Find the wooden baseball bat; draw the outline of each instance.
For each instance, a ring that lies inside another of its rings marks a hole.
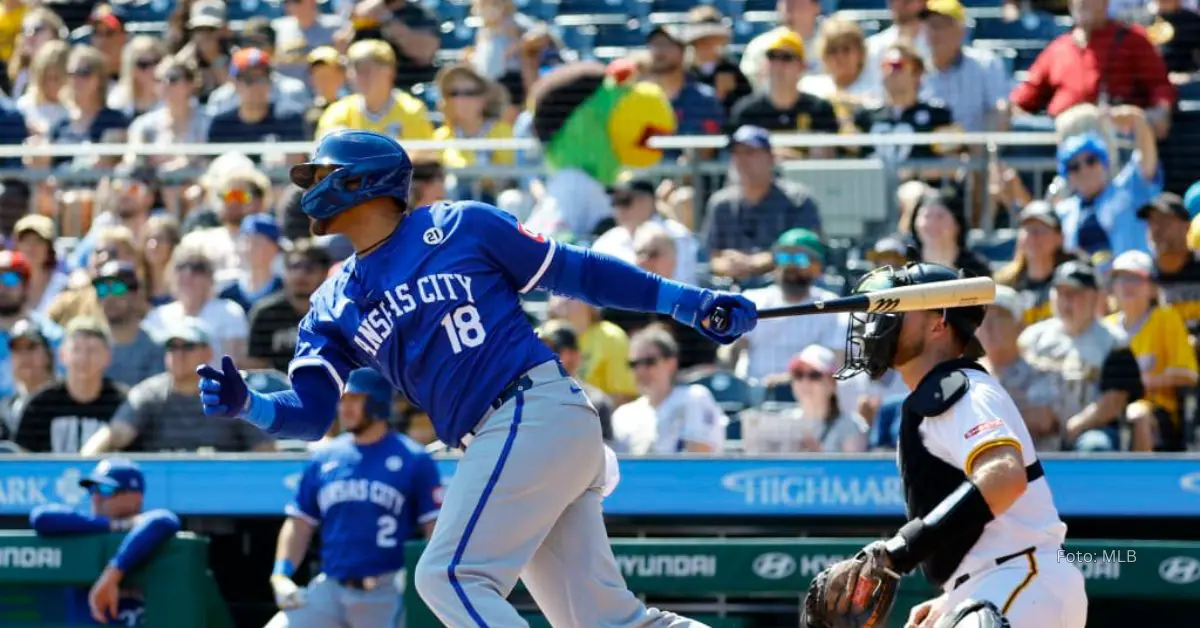
[[[759,319],[830,313],[855,312],[885,313],[918,311],[991,304],[995,298],[995,282],[989,277],[975,277],[886,289],[810,303],[758,310]],[[727,330],[729,312],[724,308],[717,308],[711,316],[710,324],[718,331]]]

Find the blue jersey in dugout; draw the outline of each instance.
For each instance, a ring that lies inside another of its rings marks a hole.
[[[439,439],[454,447],[478,423],[507,384],[532,367],[556,357],[537,337],[522,309],[519,295],[534,288],[551,264],[556,246],[551,240],[525,230],[514,217],[488,205],[474,202],[440,203],[412,210],[386,242],[364,258],[352,257],[312,297],[310,311],[300,324],[296,352],[288,370],[309,366],[324,367],[342,388],[351,369],[373,366],[408,398],[429,413]]]
[[[404,546],[420,525],[436,518],[440,506],[441,482],[435,463],[420,445],[403,435],[391,433],[378,442],[366,445],[355,444],[351,435],[345,433],[316,451],[303,472],[295,499],[285,507],[288,514],[319,526],[321,538],[321,571],[333,579],[364,578],[402,569],[405,563]]]

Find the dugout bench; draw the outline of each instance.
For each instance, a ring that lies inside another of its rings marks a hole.
[[[765,606],[786,602],[794,619],[812,577],[829,565],[852,555],[874,538],[614,539],[612,543],[617,562],[630,588],[653,604],[680,612],[717,628],[797,625],[779,623],[779,613],[772,616],[751,610],[753,600]],[[1194,625],[1196,607],[1200,607],[1200,542],[1088,540],[1068,544],[1063,559],[1076,561],[1085,575],[1093,619],[1100,613],[1111,614],[1111,601],[1130,600],[1143,614],[1148,602],[1157,602],[1154,608],[1191,617],[1189,623],[1177,624],[1158,613],[1161,626]],[[425,542],[412,542],[407,546],[408,582],[405,593],[407,628],[436,628],[441,626],[417,596],[411,577]],[[909,575],[903,579],[889,626],[902,627],[911,607],[937,594],[920,575]],[[549,626],[541,616],[531,612],[527,617],[533,627]]]
[[[67,607],[82,594],[82,600],[123,540],[124,534],[42,537],[28,531],[0,531],[0,626],[7,628],[54,628],[71,625],[67,620]],[[183,531],[165,544],[147,564],[127,574],[124,581],[144,591],[145,603],[142,625],[151,628],[232,628],[234,624],[208,567],[209,540]]]

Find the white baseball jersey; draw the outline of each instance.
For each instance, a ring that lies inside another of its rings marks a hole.
[[[971,381],[967,393],[944,414],[924,419],[919,427],[922,441],[931,454],[969,474],[978,455],[995,446],[1010,445],[1019,448],[1025,467],[1038,460],[1031,436],[1015,404],[997,380],[987,373],[971,369],[963,371]],[[995,559],[1032,547],[1055,552],[1065,539],[1066,526],[1059,517],[1048,483],[1044,477],[1031,482],[1023,495],[1006,511],[987,524],[977,542],[966,555],[955,572],[947,581],[949,587],[961,575],[975,572],[994,563]]]
[[[613,435],[613,446],[618,452],[638,455],[655,454],[668,454],[683,451],[688,441],[711,446],[715,452],[721,452],[724,446],[726,426],[729,420],[706,387],[698,385],[676,386],[657,408],[644,396],[616,409],[612,415]]]

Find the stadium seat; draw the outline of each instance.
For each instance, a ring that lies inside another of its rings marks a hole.
[[[472,44],[474,37],[474,30],[462,23],[447,22],[442,25],[441,46],[442,50],[459,50]]]
[[[633,15],[638,13],[635,0],[561,0],[558,13],[562,15],[578,15],[597,14],[618,15],[622,14]]]
[[[757,36],[774,28],[774,24],[763,22],[752,22],[741,20],[734,22],[733,33],[733,43],[746,45]]]
[[[645,45],[646,30],[642,24],[636,20],[623,24],[605,24],[596,26],[595,46],[634,47]]]
[[[439,19],[455,24],[459,24],[464,22],[470,14],[471,8],[470,3],[446,0],[438,3],[434,8],[437,12]]]
[[[165,22],[174,8],[175,3],[171,0],[116,0],[111,5],[115,14],[126,23],[133,22]]]
[[[887,9],[886,0],[837,0],[836,5],[838,11],[851,10],[883,10]]]
[[[774,0],[746,0],[741,7],[741,11],[737,12],[739,15],[744,12],[753,11],[775,11],[777,2]],[[730,14],[733,15],[732,11]]]
[[[687,384],[698,384],[710,390],[723,411],[732,418],[738,413],[755,404],[753,387],[746,381],[725,370],[716,370],[694,376],[686,381]]]
[[[1028,12],[1020,20],[1009,21],[996,17],[976,18],[974,29],[974,37],[980,39],[1004,39],[1037,40],[1049,41],[1068,30],[1068,25],[1060,22],[1053,14],[1035,12]]]
[[[583,26],[576,26],[562,27],[560,35],[564,45],[569,49],[576,51],[580,56],[585,58],[590,57],[593,49],[595,47],[598,30],[596,26],[592,25],[585,25]]]
[[[226,2],[227,18],[230,21],[246,20],[255,17],[277,18],[285,15],[281,0],[231,0]]]

